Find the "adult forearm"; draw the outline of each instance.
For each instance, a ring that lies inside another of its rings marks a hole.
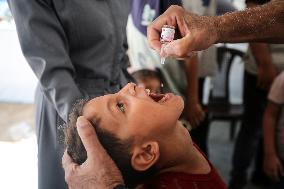
[[[279,1],[273,1],[267,4],[247,9],[243,11],[235,12],[226,14],[215,18],[215,25],[217,29],[217,33],[218,37],[216,42],[232,42],[230,43],[239,42],[259,42],[284,43],[284,1],[277,0]]]
[[[268,44],[264,43],[250,43],[250,47],[253,55],[255,59],[257,64],[260,66],[264,66],[268,64],[272,64],[272,57],[269,48]]]
[[[275,139],[275,129],[274,125],[276,124],[275,119],[273,116],[266,111],[265,115],[264,116],[263,126],[264,140],[264,154],[267,155],[271,155],[276,154],[275,145],[274,143]]]
[[[187,85],[187,92],[188,100],[191,101],[197,102],[199,101],[198,98],[198,57],[196,56],[193,57],[185,60],[186,69]]]

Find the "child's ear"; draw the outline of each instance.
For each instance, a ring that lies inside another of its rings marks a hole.
[[[131,160],[131,164],[134,169],[138,171],[145,171],[151,167],[152,165],[156,163],[159,158],[160,154],[159,148],[159,144],[157,142],[151,141],[153,142],[149,142],[145,143],[141,146],[135,146],[132,155]]]

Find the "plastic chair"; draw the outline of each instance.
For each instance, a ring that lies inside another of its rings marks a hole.
[[[214,93],[214,91],[211,91],[209,96],[208,111],[210,123],[216,120],[226,121],[230,122],[230,140],[234,140],[235,131],[237,122],[242,120],[244,109],[242,104],[232,104],[230,101],[230,84],[229,80],[233,63],[238,58],[243,58],[244,54],[243,52],[236,49],[226,47],[222,46],[217,48],[218,75],[224,77],[217,83],[213,81],[213,85],[223,85],[222,88],[223,91],[219,91],[219,95]]]

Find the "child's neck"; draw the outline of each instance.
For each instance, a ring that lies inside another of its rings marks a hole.
[[[194,145],[189,152],[182,158],[182,160],[178,162],[179,163],[175,165],[167,168],[165,168],[158,173],[161,174],[159,173],[171,172],[181,172],[191,174],[206,174],[210,173],[211,169],[211,168],[208,161],[206,159],[201,153]]]

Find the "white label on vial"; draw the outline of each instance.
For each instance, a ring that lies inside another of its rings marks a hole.
[[[162,27],[161,40],[163,42],[169,42],[173,41],[175,32],[175,29],[171,28],[168,28],[164,27],[163,29]]]

